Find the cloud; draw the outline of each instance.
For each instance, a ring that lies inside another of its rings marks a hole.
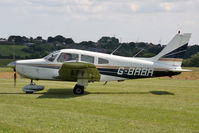
[[[139,8],[140,7],[136,4],[132,2],[131,4],[130,2],[130,7],[132,10],[132,11],[136,12]]]
[[[137,0],[89,0],[0,0],[0,16],[4,18],[4,21],[0,21],[0,25],[4,25],[2,29],[0,35],[11,32],[16,31],[16,33],[28,33],[31,31],[38,32],[48,36],[48,34],[65,33],[69,33],[73,36],[79,36],[76,38],[88,38],[88,40],[94,40],[103,33],[107,33],[108,35],[119,34],[126,37],[129,40],[137,39],[137,36],[141,36],[148,41],[153,40],[158,36],[169,36],[166,34],[181,29],[194,33],[195,36],[199,36],[199,14],[198,16],[199,8],[199,0],[141,0],[143,1]],[[11,23],[14,19],[15,23]],[[13,30],[9,30],[11,26]]]
[[[170,11],[175,7],[174,3],[168,2],[162,2],[161,4],[160,2],[160,7],[161,7],[166,11]]]
[[[117,15],[128,16],[132,15],[132,13],[146,14],[170,12],[184,12],[191,9],[192,11],[195,6],[196,5],[191,4],[191,2],[183,1],[173,1],[171,0],[167,2],[155,0],[143,1],[134,0],[133,2],[129,0],[123,0],[125,1],[117,0],[112,0],[108,1],[102,0],[1,0],[0,4],[5,4],[10,7],[16,8],[15,11],[21,11],[21,13],[27,13],[40,15],[45,14],[49,16],[57,15],[61,15],[65,16],[66,14],[71,16],[75,15],[79,15],[77,16],[83,15],[87,17],[91,17],[96,16],[96,18],[102,18],[102,16],[107,16],[107,15],[112,17]],[[185,5],[186,3],[186,6],[182,6]]]

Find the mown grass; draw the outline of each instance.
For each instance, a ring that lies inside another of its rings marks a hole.
[[[8,67],[0,67],[0,72],[12,72],[14,70],[12,68]]]
[[[33,94],[24,94],[20,89],[30,81],[26,79],[18,79],[16,88],[13,87],[13,79],[0,79],[0,132],[18,132],[22,133],[31,132],[45,132],[90,133],[96,132],[103,133],[120,133],[138,132],[142,133],[151,132],[164,133],[168,132],[177,133],[199,132],[199,82],[195,80],[159,79],[153,79],[131,80],[123,82],[110,82],[105,86],[101,83],[91,83],[86,90],[86,94],[79,96],[73,95],[72,90],[75,83],[67,82],[41,81],[35,82],[46,87],[44,91]]]
[[[183,67],[183,69],[188,69],[193,71],[194,72],[199,72],[199,67]]]

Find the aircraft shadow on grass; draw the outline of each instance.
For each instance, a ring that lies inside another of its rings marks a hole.
[[[146,94],[163,95],[175,95],[174,93],[166,91],[156,91],[140,92],[90,92],[84,91],[86,92],[82,95],[74,95],[73,93],[73,89],[65,88],[55,88],[57,89],[51,88],[50,90],[49,88],[47,92],[39,92],[32,94],[26,94],[22,92],[20,93],[0,93],[0,95],[41,95],[36,98],[40,98],[38,99],[47,98],[74,98],[83,96],[91,94],[100,94],[98,95],[102,94],[106,95],[107,93],[107,95],[112,94]]]
[[[47,90],[49,91],[42,93],[44,95],[40,95],[40,96],[36,98],[73,98],[83,96],[90,94],[89,93],[85,91],[86,92],[82,95],[74,95],[73,93],[73,89],[69,88],[71,89],[67,88],[55,88],[57,89],[52,88],[50,89]]]
[[[156,95],[174,95],[176,94],[166,91],[150,91],[148,92],[90,92],[87,94],[151,94],[149,93]]]
[[[106,94],[104,95],[109,94],[147,94],[162,95],[174,95],[176,94],[166,91],[157,91],[141,92],[90,92],[84,91],[86,92],[82,95],[74,95],[73,93],[73,89],[59,88],[61,89],[52,89],[54,88],[50,89],[46,92],[40,94],[44,94],[38,97],[39,98],[73,98],[87,95],[92,94]]]

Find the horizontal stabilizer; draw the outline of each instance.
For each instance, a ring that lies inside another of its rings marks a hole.
[[[189,72],[193,70],[183,69],[169,69],[169,71],[178,72]]]

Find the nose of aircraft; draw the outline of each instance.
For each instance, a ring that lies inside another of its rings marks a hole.
[[[14,68],[16,67],[16,61],[10,63],[6,66]]]

